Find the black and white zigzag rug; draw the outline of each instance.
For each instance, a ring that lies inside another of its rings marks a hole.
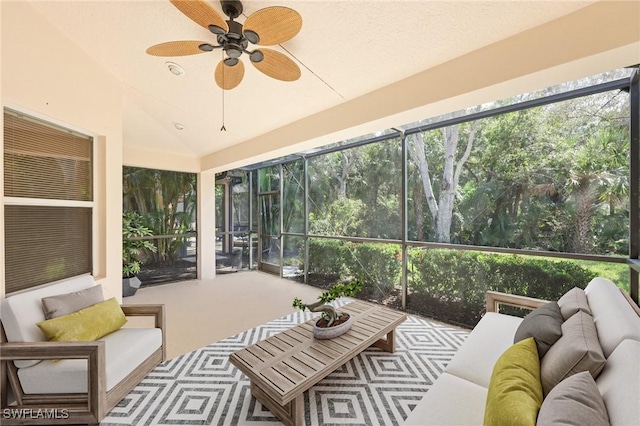
[[[373,348],[367,349],[304,393],[306,426],[335,425],[401,425],[411,411],[444,369],[466,337],[469,332],[409,315],[407,320],[396,329],[396,352],[392,354]],[[165,362],[158,366],[107,415],[101,426],[122,425],[139,426],[148,425],[280,425],[279,420],[251,396],[249,380],[229,362],[229,355],[233,352],[307,320],[318,314],[297,312]],[[347,303],[348,299],[341,299],[336,305]]]

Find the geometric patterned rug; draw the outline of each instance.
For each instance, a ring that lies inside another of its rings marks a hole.
[[[392,354],[373,348],[367,349],[318,383],[304,394],[306,426],[337,425],[353,425],[372,426],[401,425],[415,406],[442,372],[468,335],[467,331],[408,315],[408,319],[396,328],[396,351]],[[154,425],[282,425],[280,421],[250,395],[249,379],[231,364],[228,357],[231,353],[318,315],[299,311],[292,314],[167,361],[158,366],[111,411],[101,423],[102,426],[127,425],[131,426]],[[351,300],[342,299],[333,303],[339,307]]]

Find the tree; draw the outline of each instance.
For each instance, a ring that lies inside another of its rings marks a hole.
[[[424,134],[413,134],[409,136],[409,153],[417,164],[422,184],[436,234],[436,241],[444,243],[448,243],[452,240],[450,235],[455,199],[461,173],[471,153],[480,121],[475,121],[469,125],[469,131],[466,135],[466,148],[458,159],[458,146],[461,136],[461,124],[446,127],[442,128],[442,139],[438,140],[442,144],[443,168],[437,198],[432,180],[432,174],[425,149]],[[462,112],[445,115],[444,120],[460,116]]]
[[[620,204],[628,193],[629,184],[627,171],[621,161],[626,157],[615,154],[620,146],[624,146],[628,139],[618,130],[607,127],[603,127],[598,133],[584,142],[577,155],[576,167],[572,168],[567,185],[574,203],[575,217],[573,224],[572,250],[577,253],[592,253],[595,244],[593,220],[596,214],[596,210],[601,203],[605,204],[609,215],[615,214],[615,207]]]
[[[183,234],[191,229],[195,220],[196,196],[195,187],[196,181],[195,174],[130,167],[123,167],[123,210],[137,212],[143,216],[145,223],[153,232],[157,236],[175,235]],[[157,253],[149,253],[154,263],[170,263],[174,261],[178,250],[186,241],[186,237],[165,238],[156,238]]]

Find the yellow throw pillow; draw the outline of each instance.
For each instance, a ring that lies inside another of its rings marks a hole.
[[[515,426],[526,425],[535,426],[537,416],[543,400],[543,396],[540,375],[540,363],[534,338],[530,337],[511,346],[501,355],[494,367],[489,385],[485,411],[484,426],[501,426],[506,425]]]
[[[37,325],[43,332],[49,341],[94,341],[121,328],[127,321],[123,311],[115,298],[111,298],[103,302],[98,303],[87,308],[63,316],[37,323]]]

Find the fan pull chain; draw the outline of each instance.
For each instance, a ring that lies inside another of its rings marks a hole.
[[[219,131],[225,131],[227,130],[224,124],[225,111],[224,104],[224,100],[225,88],[224,90],[225,84],[225,66],[223,61],[222,64],[222,87],[223,85],[222,92],[222,126]],[[221,51],[222,55],[222,60],[224,60],[224,51]]]
[[[226,128],[224,124],[224,94],[225,90],[223,88],[222,93],[222,126],[220,129],[220,131],[226,131]],[[224,71],[223,73],[223,83],[224,81]]]

